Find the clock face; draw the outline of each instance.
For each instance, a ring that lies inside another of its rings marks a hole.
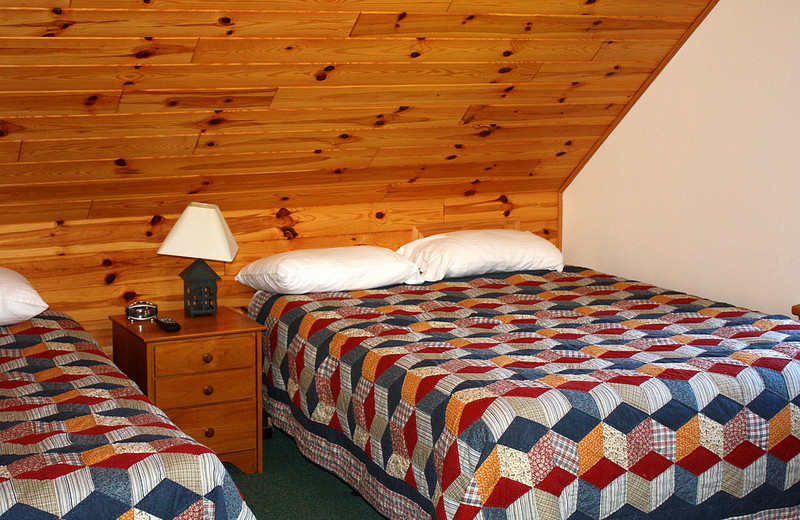
[[[150,302],[140,301],[129,304],[126,308],[126,315],[131,320],[151,320],[157,316],[157,305]]]

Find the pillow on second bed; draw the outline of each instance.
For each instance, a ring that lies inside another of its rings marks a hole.
[[[0,267],[0,326],[7,326],[25,321],[39,314],[48,308],[48,306],[24,276],[10,269]]]
[[[549,241],[530,232],[504,229],[491,229],[487,230],[472,230],[444,233],[416,240],[401,247],[398,252],[417,264],[424,280],[429,282],[441,280],[446,277],[458,277],[504,271],[533,270],[544,269],[561,271],[563,267],[563,256],[559,249]]]
[[[415,264],[406,258],[388,249],[374,246],[352,246],[346,247],[296,250],[273,255],[254,261],[243,268],[234,279],[255,289],[284,294],[301,294],[311,292],[329,292],[366,289],[401,283],[419,279],[419,272]]]

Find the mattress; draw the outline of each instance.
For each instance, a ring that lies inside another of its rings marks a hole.
[[[361,291],[296,295],[256,293],[249,308],[251,317],[269,326],[264,333],[265,406],[278,426],[292,434],[305,455],[342,477],[388,518],[487,519],[646,519],[800,518],[800,323],[783,316],[763,314],[578,267],[566,267],[563,272],[539,271],[447,280],[420,286],[401,286]]]
[[[179,519],[249,520],[254,518],[221,462],[212,451],[188,437],[142,394],[135,384],[120,371],[79,324],[63,313],[46,311],[30,320],[8,327],[0,327],[0,518],[40,520],[61,518],[73,520],[141,519],[156,520]]]

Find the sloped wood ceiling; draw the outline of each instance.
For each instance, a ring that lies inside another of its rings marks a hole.
[[[65,0],[0,0],[0,264],[18,269],[31,278],[53,307],[73,313],[102,341],[108,338],[107,314],[118,313],[130,299],[151,298],[166,308],[181,307],[178,273],[186,261],[156,257],[155,251],[175,217],[193,200],[220,204],[242,248],[236,263],[214,266],[223,276],[222,302],[243,305],[251,293],[229,280],[243,264],[268,252],[300,246],[371,242],[363,235],[380,231],[386,244],[405,241],[413,225],[423,231],[477,225],[523,227],[558,241],[559,193],[717,0]]]

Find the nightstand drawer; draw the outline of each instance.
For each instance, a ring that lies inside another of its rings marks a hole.
[[[185,432],[201,443],[209,447],[218,453],[230,452],[253,449],[258,439],[257,413],[255,400],[246,401],[206,406],[199,408],[186,408],[166,411],[170,418]]]
[[[184,340],[160,343],[154,348],[154,377],[160,377],[230,369],[252,367],[255,363],[255,337],[251,334],[244,335],[232,335],[189,340]]]
[[[252,399],[256,391],[255,380],[252,368],[225,371],[155,379],[155,393],[156,405],[163,409],[213,404],[228,401]]]

